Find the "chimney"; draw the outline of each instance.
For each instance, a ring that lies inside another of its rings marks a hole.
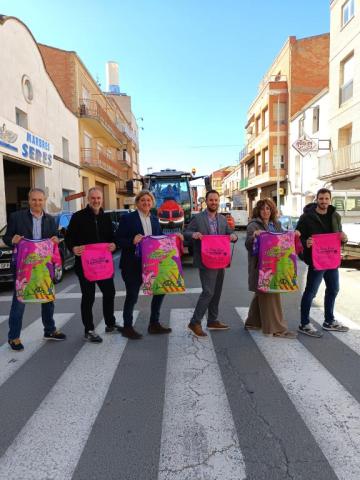
[[[115,94],[120,95],[119,78],[119,71],[118,64],[117,62],[109,61],[106,65],[106,81],[107,91],[112,94]]]

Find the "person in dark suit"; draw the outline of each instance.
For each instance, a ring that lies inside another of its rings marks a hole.
[[[121,217],[116,235],[116,244],[121,249],[120,268],[126,289],[126,296],[123,309],[123,316],[124,326],[122,332],[123,336],[130,339],[139,339],[143,336],[135,330],[133,326],[133,310],[138,298],[139,291],[142,283],[142,275],[141,258],[135,254],[136,246],[144,236],[151,235],[161,235],[162,233],[158,218],[151,214],[151,209],[155,204],[155,200],[151,192],[147,190],[142,190],[135,199],[137,210]],[[171,332],[171,328],[165,327],[159,323],[160,309],[165,295],[155,295],[152,297],[150,321],[148,328],[148,333],[153,334],[162,334]]]
[[[6,233],[3,238],[4,243],[8,246],[17,245],[22,238],[35,240],[50,239],[55,243],[59,242],[54,218],[44,211],[46,198],[45,193],[41,188],[32,188],[29,192],[29,209],[17,211],[11,214]],[[25,304],[18,301],[15,289],[9,316],[9,325],[8,342],[11,348],[16,351],[22,351],[24,347],[20,339],[20,335],[22,327],[22,320],[25,308]],[[51,340],[65,340],[66,335],[56,329],[54,318],[54,302],[41,303],[42,320],[44,327],[44,338]]]
[[[208,335],[202,330],[201,321],[207,310],[208,311],[207,326],[209,330],[227,330],[229,326],[217,320],[218,314],[218,308],[221,295],[225,269],[209,269],[204,266],[201,259],[201,240],[203,235],[230,235],[230,239],[233,243],[237,241],[237,236],[230,228],[225,217],[217,213],[219,206],[219,193],[215,190],[211,190],[206,193],[206,202],[207,208],[194,217],[184,232],[185,239],[189,240],[193,240],[193,256],[194,266],[198,267],[199,271],[202,290],[194,311],[193,316],[188,326],[195,336],[202,338]]]

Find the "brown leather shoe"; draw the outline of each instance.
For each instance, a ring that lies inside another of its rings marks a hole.
[[[207,325],[208,330],[228,330],[230,327],[227,325],[219,321],[211,321],[213,322],[209,322]]]
[[[125,337],[129,339],[141,339],[142,337],[142,335],[135,330],[132,326],[124,327],[121,333],[123,337]]]
[[[207,337],[207,335],[203,330],[201,324],[188,323],[188,327],[196,337],[201,338]]]
[[[151,334],[167,334],[171,332],[173,330],[169,327],[165,327],[159,323],[152,323],[154,324],[149,324],[148,329],[148,333]]]

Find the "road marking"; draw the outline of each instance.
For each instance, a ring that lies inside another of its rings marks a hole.
[[[16,352],[10,349],[8,343],[4,344],[0,347],[0,386],[23,365],[31,358],[44,343],[42,340],[43,332],[43,325],[40,317],[23,330],[22,329],[21,338],[25,348],[22,352]],[[74,316],[74,313],[60,313],[58,314],[54,314],[55,323],[57,328],[60,329]]]
[[[58,300],[80,299],[82,295],[80,292],[72,293],[65,293],[61,292],[57,294],[56,295],[56,300]],[[187,288],[184,294],[198,294],[202,292],[202,288],[198,287],[194,287],[196,288]],[[13,296],[12,295],[10,296],[1,296],[0,298],[0,302],[7,302],[12,301]],[[116,293],[116,297],[123,297],[127,294],[126,293],[125,291],[117,291]],[[100,298],[102,297],[102,293],[100,292],[96,292],[95,296],[96,298]],[[141,289],[139,295],[143,296],[144,294],[142,290]]]
[[[191,317],[193,309],[172,309],[170,317],[170,323],[173,331],[169,339],[164,408],[158,480],[186,480],[193,479],[220,480],[246,479],[244,460],[242,456],[232,415],[219,369],[211,337],[201,341],[194,337],[186,329]]]
[[[297,340],[278,339],[264,336],[259,332],[250,331],[250,334],[307,426],[336,474],[339,480],[358,480],[360,476],[360,405],[349,393],[307,349]],[[247,316],[248,308],[235,308],[244,323]]]
[[[64,294],[70,291],[75,288],[78,284],[74,283],[69,285],[68,286],[61,290],[59,292],[57,295],[62,294]]]
[[[333,335],[340,341],[347,346],[357,354],[360,355],[360,326],[351,320],[335,311],[335,317],[344,325],[352,329],[348,332],[328,332]],[[312,308],[310,314],[311,318],[315,321],[320,324],[320,330],[322,324],[324,321],[324,313],[322,309],[318,308]]]
[[[8,319],[8,315],[0,315],[0,324],[4,322]]]
[[[55,480],[70,480],[72,476],[97,416],[102,406],[112,380],[121,358],[127,342],[125,338],[117,334],[105,335],[101,345],[86,343],[75,357],[35,412],[23,428],[0,460],[0,478],[11,480],[19,479],[26,480],[48,479]],[[120,321],[122,312],[117,311],[114,316]],[[134,312],[135,319],[139,312]]]

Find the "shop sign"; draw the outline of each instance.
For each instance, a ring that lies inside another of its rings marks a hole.
[[[52,168],[53,164],[54,148],[48,141],[17,125],[1,117],[0,118],[0,152],[14,156],[32,164],[43,167]]]

